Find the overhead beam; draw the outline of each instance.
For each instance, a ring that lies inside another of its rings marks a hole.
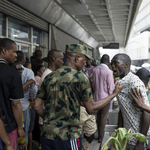
[[[130,30],[128,32],[128,36],[126,33],[126,38],[124,42],[124,47],[125,47],[129,38],[129,35],[132,28],[135,20],[138,13],[138,11],[142,2],[142,0],[138,0],[136,8],[136,10],[134,10],[134,15],[132,19],[131,25],[130,26]]]
[[[78,0],[83,4],[84,4],[88,11],[89,11],[90,17],[99,31],[102,33],[103,38],[107,41],[107,40],[99,25],[97,25],[96,20],[92,14],[88,7],[88,5],[86,5],[85,0]]]
[[[111,8],[110,4],[109,6],[110,0],[105,0],[106,5],[109,17],[111,22],[112,30],[114,37],[114,41],[116,41],[116,35],[114,30],[114,26],[112,18],[112,13]]]
[[[124,46],[126,41],[126,40],[129,28],[131,18],[132,14],[133,7],[134,1],[135,0],[131,0],[130,7],[129,11],[127,24],[125,33],[124,42]]]
[[[90,34],[90,32],[88,30],[81,22],[77,21],[77,20],[74,15],[69,14],[69,12],[63,8],[59,0],[55,0],[53,1],[57,3],[55,4],[58,4],[66,13],[80,25],[85,31],[91,35],[91,38],[92,36],[95,40],[96,41],[97,41],[93,34]],[[87,42],[86,44],[88,44]]]

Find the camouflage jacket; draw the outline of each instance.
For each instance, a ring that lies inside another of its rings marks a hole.
[[[40,89],[37,94],[37,97],[43,100],[46,100],[46,103],[44,115],[44,124],[42,128],[42,136],[46,138],[46,139],[57,140],[67,140],[74,139],[80,137],[79,125],[80,113],[80,105],[81,101],[85,101],[90,99],[93,98],[89,81],[85,74],[67,66],[62,66],[62,67],[53,72],[47,76],[42,84]]]

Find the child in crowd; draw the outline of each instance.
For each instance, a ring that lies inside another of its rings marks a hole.
[[[40,80],[40,79],[42,75],[45,70],[45,67],[41,64],[35,64],[34,68],[33,66],[33,70],[35,77],[36,84],[38,87],[39,90]]]
[[[32,66],[28,58],[26,58],[26,63],[25,61],[24,67],[25,67],[32,70]]]
[[[26,62],[24,66],[25,67],[29,69],[32,69],[31,63],[30,62]]]

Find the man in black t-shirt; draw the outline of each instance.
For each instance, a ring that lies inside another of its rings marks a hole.
[[[4,117],[3,123],[5,124],[5,129],[8,135],[10,141],[14,149],[15,150],[16,150],[17,145],[16,141],[17,141],[21,140],[24,136],[25,135],[24,131],[22,127],[22,107],[20,99],[23,98],[23,91],[21,79],[20,75],[17,70],[9,66],[9,63],[13,63],[16,58],[17,54],[16,53],[16,43],[10,39],[4,38],[0,40],[0,96],[1,94],[0,102],[2,109],[2,113]],[[18,140],[17,138],[18,136],[19,136]],[[4,146],[4,150],[6,149]],[[18,131],[18,135],[17,134]]]

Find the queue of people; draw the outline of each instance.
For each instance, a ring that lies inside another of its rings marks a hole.
[[[38,124],[39,132],[41,132],[39,143],[39,149],[48,150],[88,150],[90,144],[94,138],[94,134],[98,129],[98,142],[102,143],[104,134],[104,130],[108,116],[111,100],[116,97],[118,100],[113,102],[113,107],[115,110],[119,103],[119,114],[118,127],[124,127],[128,129],[132,128],[132,132],[140,132],[146,136],[149,128],[150,118],[149,114],[150,112],[149,102],[146,93],[146,85],[140,80],[144,79],[133,74],[130,71],[131,60],[129,56],[125,54],[116,54],[111,61],[111,71],[109,67],[110,65],[109,55],[104,55],[101,59],[101,64],[98,66],[92,66],[92,61],[91,56],[88,55],[88,49],[86,46],[79,44],[68,44],[66,47],[66,60],[63,62],[64,57],[61,51],[53,49],[49,51],[46,60],[49,66],[45,69],[42,59],[42,54],[40,50],[35,51],[34,55],[31,59],[31,64],[26,62],[25,56],[22,51],[17,51],[15,42],[7,38],[0,39],[0,93],[1,97],[0,102],[0,138],[3,142],[0,142],[0,149],[13,150],[17,150],[17,143],[25,137],[26,141],[24,149],[32,150],[32,142],[33,138],[32,131],[34,130],[35,124]],[[127,150],[144,150],[144,143],[138,141],[133,138],[127,143]],[[113,75],[120,78],[114,83]],[[150,74],[147,74],[147,81],[149,78]],[[36,122],[37,115],[39,120]]]

